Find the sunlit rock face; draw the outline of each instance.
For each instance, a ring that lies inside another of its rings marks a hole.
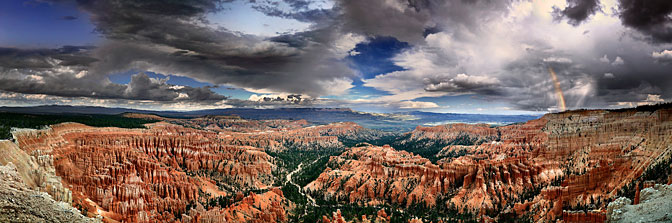
[[[291,204],[273,184],[277,180],[273,173],[277,169],[276,160],[265,151],[314,150],[345,147],[338,138],[362,139],[368,137],[377,137],[382,133],[363,128],[354,123],[337,123],[313,126],[304,121],[272,120],[259,121],[217,116],[192,119],[175,119],[161,118],[162,122],[147,125],[145,129],[96,128],[74,123],[65,123],[51,126],[43,130],[26,130],[14,131],[15,143],[7,141],[2,143],[4,156],[0,161],[19,163],[20,172],[26,176],[27,182],[33,189],[48,192],[54,199],[65,201],[87,212],[89,216],[100,216],[107,220],[137,222],[220,222],[224,221],[243,222],[279,222],[286,221]],[[232,204],[224,207],[203,207],[199,204],[226,195],[235,197]],[[244,196],[240,191],[262,191]],[[135,118],[158,118],[153,116],[143,116]]]
[[[136,222],[153,221],[175,221],[184,213],[187,205],[199,199],[199,190],[212,192],[213,188],[206,188],[200,179],[191,175],[197,174],[222,184],[221,196],[235,191],[268,188],[272,183],[271,171],[275,168],[272,158],[261,149],[247,146],[226,145],[215,132],[199,130],[163,123],[152,124],[146,129],[93,128],[73,123],[53,125],[50,129],[14,133],[20,148],[27,153],[38,153],[43,154],[53,160],[47,160],[55,169],[55,173],[71,191],[75,205],[80,205],[93,212],[112,219]],[[273,203],[283,199],[281,194],[267,202]]]
[[[313,182],[306,186],[307,190],[323,199],[365,205],[395,204],[407,206],[421,204],[430,207],[438,205],[455,206],[459,209],[469,210],[482,216],[493,210],[516,216],[530,215],[534,220],[550,220],[563,219],[567,222],[604,222],[607,202],[616,198],[618,191],[641,175],[651,165],[669,157],[672,132],[672,110],[639,111],[633,109],[619,111],[587,110],[548,114],[541,118],[524,123],[498,127],[459,124],[433,127],[419,127],[405,136],[403,144],[441,142],[449,144],[436,153],[441,159],[433,163],[422,157],[390,147],[367,146],[351,148],[339,156],[331,157],[328,168]],[[450,144],[457,139],[469,139],[468,143]],[[578,207],[586,207],[589,211],[581,211]]]
[[[650,111],[625,110],[617,111],[574,111],[548,115],[525,123],[502,126],[455,124],[432,127],[419,127],[384,146],[375,146],[362,142],[395,135],[364,128],[352,122],[312,125],[303,121],[272,120],[260,121],[218,116],[192,119],[163,119],[142,129],[96,128],[74,123],[63,123],[41,130],[14,130],[14,141],[0,141],[0,164],[13,163],[20,178],[30,190],[45,192],[54,199],[86,211],[81,215],[112,221],[145,222],[281,222],[289,220],[294,206],[277,186],[279,163],[271,154],[286,151],[300,152],[339,149],[340,155],[330,157],[324,170],[318,169],[319,176],[302,189],[316,199],[343,204],[382,207],[387,205],[410,209],[447,207],[470,212],[483,219],[500,220],[505,216],[528,216],[536,221],[603,222],[607,219],[607,205],[616,199],[620,190],[643,175],[647,169],[668,159],[672,151],[672,112],[669,108]],[[226,205],[202,205],[224,196]],[[332,221],[345,220],[336,213],[321,220]],[[370,220],[389,220],[388,215],[370,216]],[[426,146],[436,149],[415,153]],[[642,183],[640,188],[650,187],[652,182]],[[670,182],[672,178],[668,177],[660,181]]]
[[[286,210],[288,201],[284,198],[282,193],[279,189],[276,189],[260,194],[251,193],[240,201],[225,208],[216,207],[207,211],[200,205],[189,211],[188,215],[183,216],[185,222],[204,222],[208,223],[227,222],[251,222],[255,223],[274,222],[283,222],[287,221],[288,210]]]
[[[227,143],[235,145],[243,145],[263,148],[274,151],[280,151],[289,149],[306,150],[313,150],[343,147],[344,146],[339,140],[339,138],[347,138],[353,141],[364,140],[379,137],[384,134],[379,132],[364,128],[352,122],[345,122],[343,123],[332,123],[332,124],[293,129],[285,129],[277,131],[266,131],[251,133],[242,133],[232,132],[220,133],[220,137]]]
[[[316,150],[323,149],[340,148],[344,147],[341,141],[346,140],[354,142],[376,139],[382,137],[390,135],[389,133],[364,128],[353,122],[345,122],[333,123],[325,125],[310,125],[306,120],[248,120],[233,116],[208,116],[204,117],[191,119],[170,119],[165,121],[193,128],[209,130],[218,133],[218,138],[224,143],[228,145],[249,146],[260,148],[276,152],[290,149],[301,150]]]

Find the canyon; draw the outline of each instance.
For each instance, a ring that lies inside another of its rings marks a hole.
[[[224,220],[238,222],[281,222],[287,220],[287,209],[292,205],[273,184],[277,179],[271,173],[277,169],[276,162],[266,151],[282,151],[291,148],[300,150],[333,147],[342,147],[337,137],[355,133],[362,128],[352,123],[339,123],[323,126],[308,126],[305,121],[274,120],[270,121],[251,121],[238,119],[234,117],[206,117],[183,121],[182,125],[163,122],[147,124],[147,129],[96,128],[74,123],[57,124],[41,130],[20,129],[13,131],[14,142],[2,141],[4,157],[2,163],[17,163],[20,175],[30,187],[47,193],[56,200],[70,204],[89,216],[101,218],[105,221],[144,222],[220,222]],[[215,207],[204,208],[201,204],[215,199],[219,201]],[[204,126],[200,131],[196,126]],[[166,119],[162,121],[177,121]]]
[[[331,157],[328,168],[313,182],[305,187],[313,196],[337,202],[369,206],[390,206],[408,208],[418,205],[425,208],[445,211],[445,207],[453,208],[459,212],[471,213],[475,219],[491,219],[502,221],[512,218],[527,218],[533,221],[596,222],[606,222],[606,206],[616,198],[625,194],[632,186],[643,182],[645,178],[654,178],[662,183],[670,182],[670,163],[672,132],[672,109],[666,108],[651,111],[627,110],[614,111],[596,110],[585,110],[548,114],[539,119],[520,124],[495,127],[484,125],[453,124],[433,127],[417,127],[414,131],[407,133],[393,147],[367,145],[348,149],[339,156]],[[664,175],[656,176],[650,171],[653,164],[663,164]],[[404,151],[418,151],[426,157]],[[428,152],[432,146],[437,149]]]
[[[27,204],[42,207],[43,212],[66,213],[67,217],[53,215],[51,220],[72,219],[81,222],[349,222],[488,222],[525,221],[544,222],[605,222],[611,219],[615,208],[626,214],[623,220],[637,214],[624,199],[630,199],[639,204],[640,192],[658,185],[672,184],[672,109],[667,106],[653,109],[582,110],[548,114],[528,122],[498,126],[460,123],[434,126],[420,126],[408,133],[394,133],[365,128],[351,122],[316,124],[301,120],[247,120],[234,115],[188,118],[172,118],[143,114],[123,114],[126,118],[152,120],[142,128],[94,127],[76,123],[60,123],[41,129],[12,129],[13,140],[0,141],[0,171],[6,176],[0,186],[5,195],[10,191]],[[664,186],[657,186],[661,195],[654,200],[648,191],[641,203],[664,202],[670,194]],[[17,211],[0,215],[26,219],[46,219]],[[7,203],[0,203],[10,210],[18,208]]]

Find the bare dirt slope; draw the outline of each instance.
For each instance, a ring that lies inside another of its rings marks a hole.
[[[65,202],[56,202],[48,193],[35,191],[29,188],[22,180],[13,164],[9,163],[8,165],[0,166],[0,222],[99,222],[98,220],[85,217],[77,210]]]
[[[631,205],[629,199],[625,198],[621,198],[609,204],[608,209],[608,217],[610,221],[615,223],[622,222],[672,222],[672,185],[656,184],[654,187],[642,189],[640,195],[640,203],[636,205]]]

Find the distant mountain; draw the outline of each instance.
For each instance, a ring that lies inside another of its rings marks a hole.
[[[89,106],[78,106],[46,105],[45,106],[23,107],[0,107],[0,112],[6,112],[36,114],[101,114],[112,115],[128,113],[154,114],[166,117],[184,118],[211,115],[237,115],[243,118],[259,120],[268,119],[288,119],[293,120],[304,119],[310,122],[321,124],[336,122],[352,121],[368,128],[392,131],[409,131],[419,125],[438,125],[452,123],[484,123],[496,125],[501,125],[531,120],[540,117],[531,115],[495,115],[473,114],[438,113],[416,111],[395,113],[371,113],[354,111],[348,108],[288,108],[266,109],[239,108],[213,109],[190,111],[160,111]]]
[[[124,113],[146,113],[151,111],[139,110],[135,109],[117,108],[102,107],[92,106],[80,106],[58,105],[42,105],[44,106],[20,107],[0,107],[0,111],[5,112],[23,113],[32,114],[97,114],[114,115]]]
[[[438,113],[415,111],[410,111],[412,112],[394,113],[396,114],[412,116],[417,118],[416,122],[422,123],[422,125],[439,125],[451,123],[483,123],[497,125],[502,125],[526,121],[539,118],[541,115],[497,115],[475,114],[444,113]]]

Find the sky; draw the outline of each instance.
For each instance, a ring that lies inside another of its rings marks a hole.
[[[392,112],[415,111],[496,114],[537,114],[584,108],[618,108],[672,101],[672,1],[666,0],[369,0],[185,0],[181,1],[133,0],[102,1],[84,0],[0,0],[0,106],[69,105],[85,105],[160,110],[193,110],[217,108],[345,107],[368,112]]]

